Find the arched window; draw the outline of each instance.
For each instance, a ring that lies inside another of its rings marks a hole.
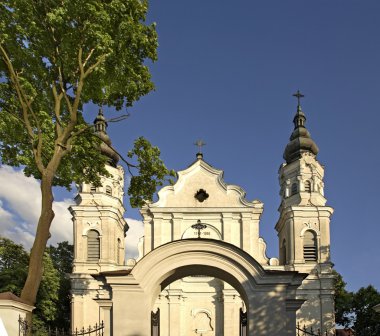
[[[87,234],[87,260],[90,261],[98,261],[100,258],[100,241],[99,234],[97,231],[93,230],[89,230]]]
[[[284,239],[281,246],[280,253],[281,264],[284,265],[287,263],[286,246],[286,240]]]
[[[293,183],[291,187],[291,195],[295,195],[298,191],[297,183]]]
[[[311,193],[311,183],[308,179],[306,182],[305,180],[304,188],[305,192]]]
[[[110,186],[106,186],[106,194],[112,196],[112,188]]]
[[[305,262],[313,262],[317,261],[318,257],[318,253],[317,238],[316,234],[312,231],[309,230],[305,232],[303,242],[303,250],[304,258]]]

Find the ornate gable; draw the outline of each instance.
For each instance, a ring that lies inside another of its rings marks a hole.
[[[165,187],[158,192],[158,201],[149,205],[149,208],[161,207],[174,208],[182,207],[191,208],[198,208],[202,207],[211,208],[235,208],[246,207],[253,208],[262,207],[262,202],[255,200],[250,202],[245,199],[245,191],[238,186],[226,184],[223,179],[223,171],[216,169],[200,158],[186,169],[178,172],[178,180],[174,185]]]

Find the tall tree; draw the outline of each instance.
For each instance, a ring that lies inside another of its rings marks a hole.
[[[114,106],[119,110],[128,106],[153,89],[149,71],[144,60],[156,60],[157,37],[154,24],[146,26],[147,0],[109,0],[105,1],[91,0],[0,0],[0,153],[2,163],[14,166],[23,166],[25,174],[40,179],[42,205],[34,242],[31,252],[27,278],[20,298],[34,305],[42,274],[42,263],[51,223],[54,217],[52,187],[56,185],[69,188],[73,181],[77,183],[86,182],[99,183],[99,174],[107,174],[104,165],[107,159],[99,154],[98,148],[101,143],[83,117],[83,105],[89,102]],[[168,172],[162,162],[157,161],[164,176]]]

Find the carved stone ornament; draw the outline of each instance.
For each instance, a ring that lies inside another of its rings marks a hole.
[[[317,227],[317,223],[313,221],[313,222],[310,220],[306,221],[308,222],[304,222],[305,227],[307,227],[307,228],[316,230],[318,229]]]
[[[202,202],[206,200],[209,196],[209,194],[203,189],[201,189],[197,191],[194,197],[200,202]]]
[[[99,221],[91,222],[93,221],[87,221],[87,225],[91,228],[97,228],[99,225]]]

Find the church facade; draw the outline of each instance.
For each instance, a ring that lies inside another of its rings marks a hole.
[[[279,253],[278,258],[266,256],[266,244],[259,232],[260,218],[263,211],[263,203],[257,200],[247,201],[243,188],[223,182],[223,171],[213,167],[204,160],[202,154],[198,153],[195,161],[186,169],[178,172],[178,178],[174,186],[166,186],[159,191],[157,202],[147,204],[140,210],[144,225],[144,235],[138,245],[140,254],[137,260],[124,260],[125,251],[124,238],[129,226],[124,219],[123,195],[124,179],[123,169],[117,165],[117,156],[110,150],[104,117],[100,114],[95,121],[95,126],[105,143],[101,149],[110,159],[107,166],[110,176],[102,178],[102,186],[96,188],[88,184],[82,184],[71,212],[73,217],[75,258],[72,279],[72,324],[79,328],[104,320],[107,335],[146,336],[150,335],[173,336],[296,335],[296,323],[334,335],[334,279],[330,257],[330,217],[334,210],[326,204],[324,193],[324,169],[317,159],[318,149],[305,126],[306,118],[299,104],[293,121],[294,129],[284,153],[284,160],[279,169],[281,203],[279,209],[280,215],[276,225]]]

